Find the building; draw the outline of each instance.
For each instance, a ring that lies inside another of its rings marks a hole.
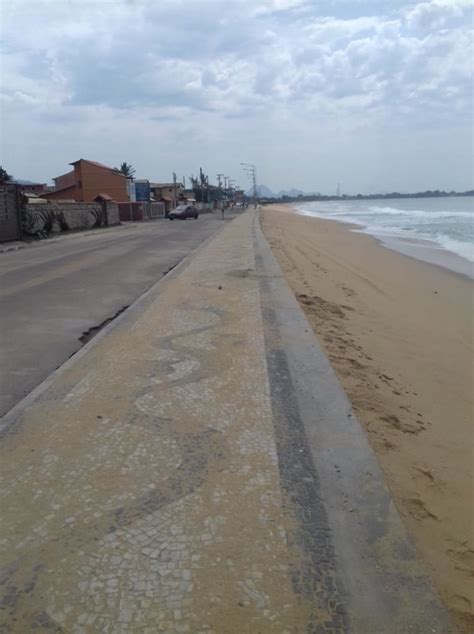
[[[236,189],[234,192],[234,202],[239,204],[242,203],[242,205],[245,201],[245,194],[244,190],[240,190]]]
[[[37,194],[29,191],[22,190],[22,194],[24,195],[26,199],[28,204],[37,204],[46,203],[49,201],[43,197],[38,196]]]
[[[161,201],[165,203],[166,214],[168,214],[170,210],[176,207],[180,198],[182,199],[182,193],[184,189],[183,183],[177,182],[175,183],[150,183],[150,190],[152,198],[156,201]]]
[[[189,190],[183,189],[180,194],[178,200],[178,204],[194,204],[196,201],[195,193],[194,190]]]
[[[137,202],[149,202],[151,197],[150,184],[147,179],[137,179],[134,181],[135,187],[135,198]]]
[[[80,159],[72,163],[73,170],[54,179],[55,186],[53,191],[46,192],[43,196],[49,200],[73,200],[77,202],[90,202],[95,200],[97,196],[106,194],[112,199],[118,202],[126,202],[130,200],[126,176],[118,170],[93,161]]]
[[[32,183],[33,182],[16,181],[21,187],[22,192],[26,194],[32,193],[33,194],[40,195],[44,193],[47,189],[46,184]]]

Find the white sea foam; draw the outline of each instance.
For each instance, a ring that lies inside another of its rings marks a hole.
[[[456,254],[474,264],[474,245],[470,243],[466,242],[457,241],[442,234],[436,237],[436,242],[443,248]]]
[[[412,217],[441,218],[466,218],[473,214],[469,211],[430,211],[419,209],[412,209],[408,210],[389,207],[384,207],[372,206],[367,208],[369,212],[379,214],[400,215],[404,215]]]
[[[447,250],[470,262],[474,262],[474,198],[465,197],[452,197],[439,199],[406,199],[391,201],[389,206],[385,201],[333,201],[308,203],[295,207],[301,214],[353,224],[361,227],[353,231],[366,233],[382,239],[401,239],[418,240],[435,249]]]

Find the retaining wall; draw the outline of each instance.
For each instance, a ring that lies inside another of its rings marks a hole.
[[[47,233],[71,230],[87,229],[91,228],[116,225],[120,222],[117,203],[108,202],[106,207],[99,203],[81,203],[51,202],[49,203],[37,203],[27,205],[24,214],[24,226],[27,234],[33,235],[39,232]]]

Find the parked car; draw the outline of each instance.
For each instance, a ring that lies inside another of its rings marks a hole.
[[[197,208],[192,205],[188,204],[183,204],[185,205],[180,205],[170,212],[168,216],[169,220],[179,219],[183,220],[188,218],[192,218],[197,219],[199,215]]]

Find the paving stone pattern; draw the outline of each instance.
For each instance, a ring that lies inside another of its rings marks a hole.
[[[349,630],[333,569],[330,540],[322,515],[317,520],[308,509],[315,501],[317,487],[309,456],[304,450],[300,428],[292,442],[293,418],[284,413],[275,424],[275,384],[270,384],[267,365],[269,341],[265,343],[259,283],[247,217],[243,216],[213,239],[174,279],[165,280],[144,305],[133,310],[111,331],[56,377],[45,393],[10,422],[0,446],[1,508],[0,632],[130,633],[134,632],[251,633],[340,632]],[[291,485],[299,475],[306,484],[292,497]],[[319,530],[309,539],[316,521]]]

